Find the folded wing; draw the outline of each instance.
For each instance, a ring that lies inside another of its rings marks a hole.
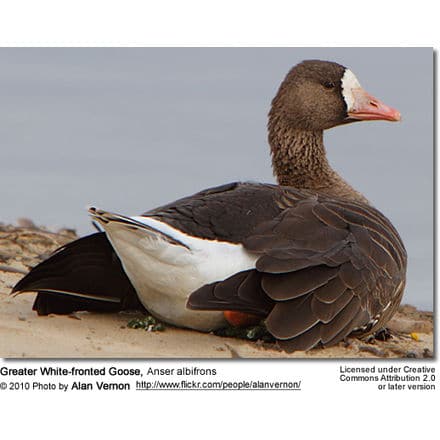
[[[309,349],[317,345],[333,345],[355,330],[369,334],[381,326],[391,317],[399,303],[403,292],[406,263],[406,253],[400,238],[390,222],[375,209],[353,202],[328,198],[324,196],[313,196],[298,200],[295,192],[295,200],[279,216],[258,226],[243,242],[246,249],[260,255],[254,271],[238,274],[226,280],[204,286],[192,294],[187,306],[194,309],[235,310],[266,316],[266,327],[287,350]]]

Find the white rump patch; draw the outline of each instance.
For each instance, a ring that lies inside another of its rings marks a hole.
[[[353,93],[353,89],[357,89],[362,88],[358,80],[354,74],[350,69],[346,69],[341,81],[342,83],[342,93],[347,106],[347,112],[352,111],[353,107],[355,101]]]
[[[226,279],[238,272],[255,268],[255,264],[258,257],[246,251],[241,244],[236,244],[220,241],[203,239],[189,235],[161,221],[149,217],[133,216],[133,224],[125,222],[111,221],[104,225],[105,231],[140,299],[144,306],[158,318],[175,325],[205,331],[210,331],[224,325],[223,312],[193,311],[186,308],[186,301],[191,293],[206,284]],[[166,237],[176,240],[175,244]]]

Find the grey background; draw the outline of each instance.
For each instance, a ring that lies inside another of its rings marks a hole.
[[[84,207],[90,204],[121,213],[134,214],[210,186],[236,180],[273,181],[266,137],[266,117],[272,97],[289,68],[301,60],[316,58],[336,61],[352,69],[366,90],[388,104],[399,109],[404,117],[401,123],[363,122],[326,131],[325,141],[331,163],[353,186],[365,194],[395,225],[403,237],[409,256],[408,281],[404,301],[425,309],[432,309],[433,299],[433,51],[428,48],[190,48],[105,48],[95,49],[1,48],[0,53],[0,222],[12,223],[19,217],[27,217],[50,228],[73,227],[81,234],[93,232]]]

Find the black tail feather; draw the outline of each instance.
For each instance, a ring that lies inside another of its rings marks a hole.
[[[12,293],[35,291],[39,292],[32,308],[40,315],[45,315],[50,313],[65,314],[80,310],[110,312],[125,310],[145,310],[140,302],[134,289],[123,269],[120,261],[104,233],[100,232],[81,238],[58,249],[52,256],[35,267],[21,280],[14,287]]]

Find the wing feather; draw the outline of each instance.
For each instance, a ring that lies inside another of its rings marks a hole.
[[[222,303],[217,310],[244,310],[250,312],[252,302],[258,303],[260,313],[265,313],[267,329],[279,340],[282,347],[287,350],[309,349],[317,345],[331,345],[337,343],[352,332],[367,328],[370,333],[382,325],[391,317],[399,302],[402,295],[406,269],[406,253],[400,237],[392,225],[381,213],[369,206],[350,201],[305,193],[302,198],[296,189],[290,197],[288,188],[284,188],[278,205],[285,208],[277,217],[260,223],[253,230],[242,242],[248,251],[259,255],[255,270],[249,271],[236,287],[227,280],[216,283],[216,288],[205,295],[200,288],[189,300],[201,309],[208,307],[213,295],[221,296]],[[226,289],[216,293],[222,283]],[[243,285],[253,286],[244,290]]]

